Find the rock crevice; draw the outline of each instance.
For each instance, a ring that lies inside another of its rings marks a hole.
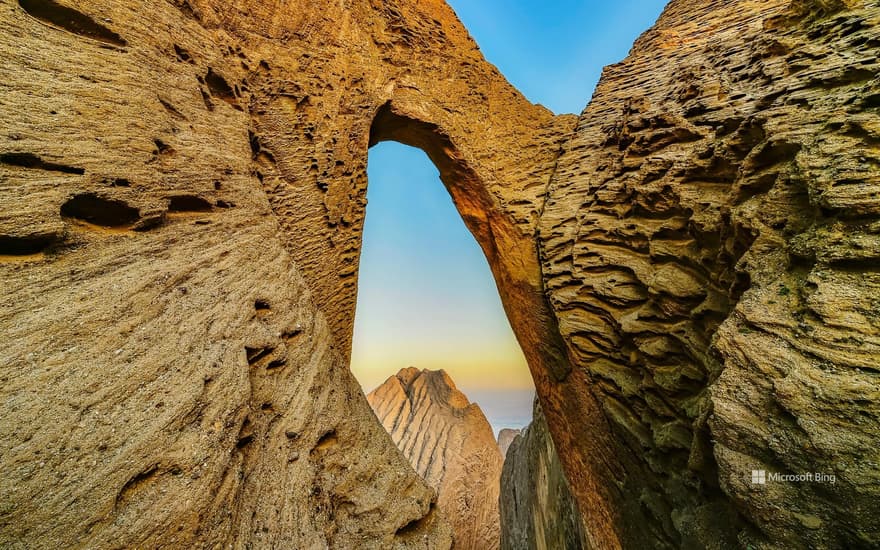
[[[880,324],[878,139],[880,7],[866,0],[672,0],[655,26],[640,37],[626,60],[607,68],[590,104],[580,116],[557,116],[527,101],[489,64],[450,8],[440,0],[329,1],[179,0],[146,4],[122,0],[23,0],[0,4],[0,332],[5,351],[0,361],[0,545],[16,548],[74,546],[448,547],[452,535],[431,506],[432,494],[384,434],[348,369],[365,202],[367,149],[379,140],[395,139],[427,150],[490,264],[506,311],[529,364],[549,430],[584,520],[587,541],[594,548],[721,546],[853,548],[880,545],[877,524]],[[750,486],[751,470],[834,473],[837,484]]]

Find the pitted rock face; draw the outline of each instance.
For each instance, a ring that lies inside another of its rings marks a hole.
[[[89,546],[447,547],[450,529],[431,511],[432,492],[416,476],[376,421],[347,368],[365,202],[367,148],[386,139],[425,149],[490,263],[507,313],[528,360],[551,433],[585,521],[588,539],[595,548],[696,545],[715,540],[790,546],[876,546],[878,395],[878,128],[878,5],[862,0],[674,1],[625,62],[608,69],[593,101],[580,117],[554,115],[529,103],[485,60],[449,7],[439,0],[269,1],[170,0],[165,2],[10,0],[0,5],[0,252],[3,415],[0,421],[0,543],[13,547]],[[770,470],[836,472],[836,486],[776,485],[759,494],[744,480],[755,465]]]
[[[613,438],[605,454],[613,468],[593,470],[612,475],[628,525],[650,525],[647,536],[670,546],[706,546],[709,541],[787,547],[860,547],[880,544],[880,529],[864,514],[877,512],[877,438],[880,337],[876,305],[880,176],[878,109],[880,8],[875,2],[672,2],[654,28],[639,39],[627,61],[608,68],[555,170],[540,228],[546,288],[575,365],[599,401]],[[751,485],[751,471],[836,474],[837,483]],[[582,469],[569,467],[573,490],[584,486]],[[563,461],[577,443],[557,441]]]
[[[411,547],[449,547],[450,531],[433,510],[434,491],[422,483],[378,423],[347,368],[365,199],[367,147],[382,139],[395,139],[425,148],[442,173],[460,209],[509,288],[524,326],[553,320],[541,289],[534,231],[559,145],[574,122],[526,102],[483,57],[449,8],[443,2],[161,2],[157,3],[23,0],[0,5],[0,77],[2,92],[0,256],[2,275],[2,488],[1,545],[16,547],[109,546]],[[560,339],[545,338],[537,327],[526,331],[535,351],[565,357]]]

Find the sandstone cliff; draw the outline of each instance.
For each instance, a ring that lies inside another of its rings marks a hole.
[[[536,399],[531,424],[512,441],[505,459],[501,480],[500,502],[501,524],[501,549],[506,550],[578,550],[590,548],[587,542],[580,512],[571,492],[541,409]]]
[[[598,400],[601,418],[587,431],[590,420],[574,422],[559,400],[541,400],[574,491],[597,486],[578,499],[590,525],[598,524],[599,494],[607,494],[614,523],[627,526],[617,539],[630,546],[746,546],[848,548],[880,545],[880,473],[878,469],[880,329],[876,297],[880,291],[880,112],[880,6],[874,1],[671,1],[655,27],[641,37],[626,60],[605,70],[600,84],[558,161],[539,228],[546,288],[576,369],[573,373]],[[775,483],[753,487],[751,470],[787,473],[823,472],[836,475],[837,483]]]
[[[499,548],[499,492],[502,461],[491,427],[477,404],[469,401],[444,371],[431,371],[406,368],[367,395],[367,399],[382,424],[419,474],[438,491],[437,507],[451,524],[455,548],[465,550],[489,550]]]
[[[868,0],[674,0],[624,61],[607,69],[591,103],[580,116],[558,116],[528,102],[485,60],[451,10],[441,0],[163,0],[6,0],[0,4],[0,397],[0,545],[16,548],[234,546],[352,547],[449,546],[449,530],[431,509],[432,491],[415,474],[376,421],[348,369],[370,144],[389,139],[425,149],[490,264],[508,317],[527,358],[557,451],[594,547],[877,547],[880,543],[879,451],[880,277],[880,127],[880,5]],[[834,473],[836,484],[749,484],[752,470]]]

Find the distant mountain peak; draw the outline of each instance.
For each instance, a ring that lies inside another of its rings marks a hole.
[[[500,543],[498,502],[502,459],[492,428],[478,405],[470,402],[466,395],[457,389],[451,377],[443,370],[434,371],[409,367],[401,370],[367,395],[371,407],[396,444],[420,475],[438,491],[438,508],[450,519],[455,535],[456,549],[496,550]]]
[[[371,393],[382,393],[402,391],[410,401],[419,402],[426,399],[438,405],[458,409],[466,409],[471,405],[482,413],[478,405],[472,404],[465,394],[458,390],[454,382],[445,370],[438,370],[418,369],[414,367],[406,367],[388,379]]]
[[[498,438],[498,444],[502,457],[506,459],[507,452],[510,446],[518,435],[524,430],[520,429],[508,428],[504,428],[499,431]]]

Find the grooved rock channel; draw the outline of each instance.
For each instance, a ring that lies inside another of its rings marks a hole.
[[[530,366],[547,424],[593,548],[756,547],[864,548],[880,546],[880,391],[880,59],[880,5],[868,0],[673,0],[624,61],[607,69],[592,101],[580,116],[557,116],[525,100],[481,54],[450,8],[439,0],[159,0],[6,0],[0,4],[0,278],[0,546],[14,548],[217,547],[448,548],[452,531],[433,506],[434,492],[421,481],[376,420],[348,368],[365,200],[367,149],[378,141],[393,140],[425,149],[491,265],[504,306]],[[834,473],[837,483],[749,484],[752,470]]]
[[[460,392],[445,371],[419,370],[411,367],[402,370],[367,395],[367,399],[385,429],[422,478],[438,491],[437,507],[451,525],[455,548],[463,550],[498,550],[500,543],[499,494],[503,461],[491,427],[479,406]]]

